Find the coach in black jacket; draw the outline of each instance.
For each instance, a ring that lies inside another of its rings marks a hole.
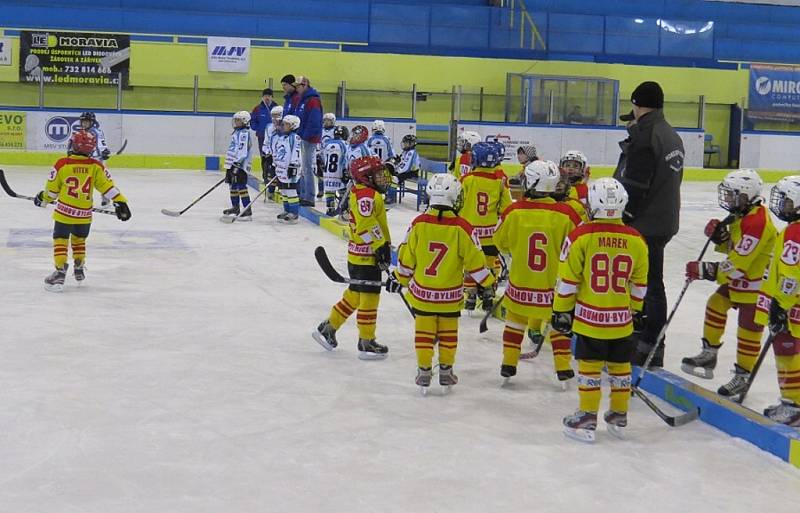
[[[657,82],[643,82],[632,93],[631,100],[633,107],[632,113],[620,118],[630,122],[628,129],[629,137],[620,143],[622,151],[614,177],[623,184],[629,196],[629,200],[624,217],[625,223],[635,228],[644,236],[649,252],[648,290],[645,299],[644,318],[637,319],[637,332],[639,340],[632,362],[636,365],[642,365],[648,354],[657,341],[658,335],[665,324],[667,308],[663,277],[664,251],[667,244],[679,230],[680,190],[683,175],[684,149],[682,141],[674,128],[669,125],[663,115],[663,91]],[[664,345],[661,345],[652,361],[651,366],[663,366]]]

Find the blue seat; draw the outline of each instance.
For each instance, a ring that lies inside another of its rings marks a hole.
[[[706,168],[711,166],[711,159],[715,154],[717,157],[718,167],[722,167],[721,164],[721,150],[719,145],[713,144],[714,139],[712,134],[706,133],[704,137],[704,160],[707,156],[707,161],[705,164]]]

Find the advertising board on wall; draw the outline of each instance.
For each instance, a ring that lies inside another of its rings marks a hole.
[[[750,64],[749,104],[748,117],[755,119],[783,121],[800,119],[800,67],[783,65]]]
[[[242,38],[218,37],[207,37],[207,43],[208,71],[248,73],[249,69],[251,48],[250,47],[250,39]]]
[[[12,63],[12,38],[0,37],[0,65],[6,65],[10,66]]]
[[[26,149],[26,112],[4,111],[0,111],[0,150],[11,149]]]
[[[69,32],[39,31],[29,31],[25,30],[20,32],[19,80],[24,83],[31,82],[38,82],[40,77],[47,83],[64,84],[109,85],[118,85],[120,72],[122,75],[122,85],[127,86],[129,73],[130,51],[130,35]]]

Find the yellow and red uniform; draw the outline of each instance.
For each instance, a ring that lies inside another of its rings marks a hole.
[[[562,249],[558,288],[553,307],[556,312],[574,311],[572,330],[578,337],[575,356],[578,361],[580,410],[597,413],[601,397],[600,378],[603,366],[607,365],[611,389],[611,411],[627,412],[630,393],[631,370],[630,355],[633,345],[632,311],[641,311],[647,286],[648,262],[648,248],[642,236],[633,228],[624,225],[620,219],[598,219],[579,226],[567,238]],[[593,352],[610,356],[603,358],[592,357]]]
[[[471,151],[466,151],[460,153],[454,157],[454,159],[450,166],[450,171],[455,177],[459,179],[470,171],[471,167],[472,157]]]
[[[381,281],[381,272],[376,265],[375,251],[382,246],[391,242],[389,229],[387,223],[383,195],[362,184],[357,184],[352,188],[349,198],[349,215],[348,270],[352,278]],[[380,288],[355,285],[350,285],[345,291],[342,298],[332,309],[328,320],[337,331],[354,311],[358,310],[357,319],[359,338],[369,340],[375,339],[377,314],[380,296]]]
[[[524,197],[507,208],[495,233],[494,239],[500,252],[511,255],[511,265],[508,283],[503,301],[506,309],[506,322],[503,338],[503,365],[517,365],[526,325],[539,332],[543,323],[549,321],[552,311],[554,288],[557,281],[560,250],[567,235],[581,223],[581,219],[570,207],[551,198],[528,199]],[[551,336],[556,371],[569,369],[571,356],[569,336],[554,332]]]
[[[396,274],[399,282],[406,287],[406,297],[415,312],[415,344],[419,367],[431,368],[434,343],[439,342],[439,364],[444,365],[453,365],[457,346],[458,320],[463,304],[464,270],[481,286],[488,287],[494,283],[494,276],[484,265],[484,257],[470,224],[451,211],[431,207],[429,211],[415,218],[404,241],[398,249],[398,263]]]
[[[776,239],[768,276],[761,289],[758,300],[755,319],[758,324],[767,325],[771,301],[777,301],[787,313],[788,321],[788,332],[777,334],[772,345],[775,357],[781,397],[800,404],[800,292],[798,285],[800,281],[800,222],[795,221],[787,226]]]
[[[763,326],[755,321],[755,308],[764,273],[768,266],[775,243],[776,231],[766,206],[757,205],[742,217],[737,217],[730,226],[730,240],[715,247],[717,251],[726,255],[726,260],[718,265],[717,282],[721,286],[708,298],[705,314],[703,336],[712,347],[720,347],[729,309],[738,309],[737,348],[737,364],[747,371],[751,372],[760,351]]]
[[[101,161],[85,156],[76,154],[58,160],[51,171],[45,186],[43,199],[44,203],[57,202],[53,217],[55,222],[54,237],[54,259],[56,267],[60,269],[66,264],[69,243],[71,242],[74,261],[82,263],[85,259],[85,243],[92,220],[93,192],[97,190],[113,202],[128,202],[116,187],[110,174]]]
[[[570,187],[568,195],[564,200],[564,203],[571,207],[580,217],[583,222],[589,222],[588,207],[588,186],[584,183],[578,183]]]

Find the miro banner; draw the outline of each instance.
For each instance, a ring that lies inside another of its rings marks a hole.
[[[208,70],[222,72],[234,72],[247,73],[249,70],[250,58],[250,39],[242,38],[216,37],[207,37]]]
[[[800,120],[800,67],[795,66],[756,64],[750,64],[749,106],[748,116],[757,119],[783,121]]]
[[[47,83],[61,84],[118,85],[120,72],[122,75],[122,85],[126,87],[128,83],[130,55],[130,35],[72,32],[32,31],[22,30],[20,36],[19,81],[25,83],[38,82],[40,77]]]

